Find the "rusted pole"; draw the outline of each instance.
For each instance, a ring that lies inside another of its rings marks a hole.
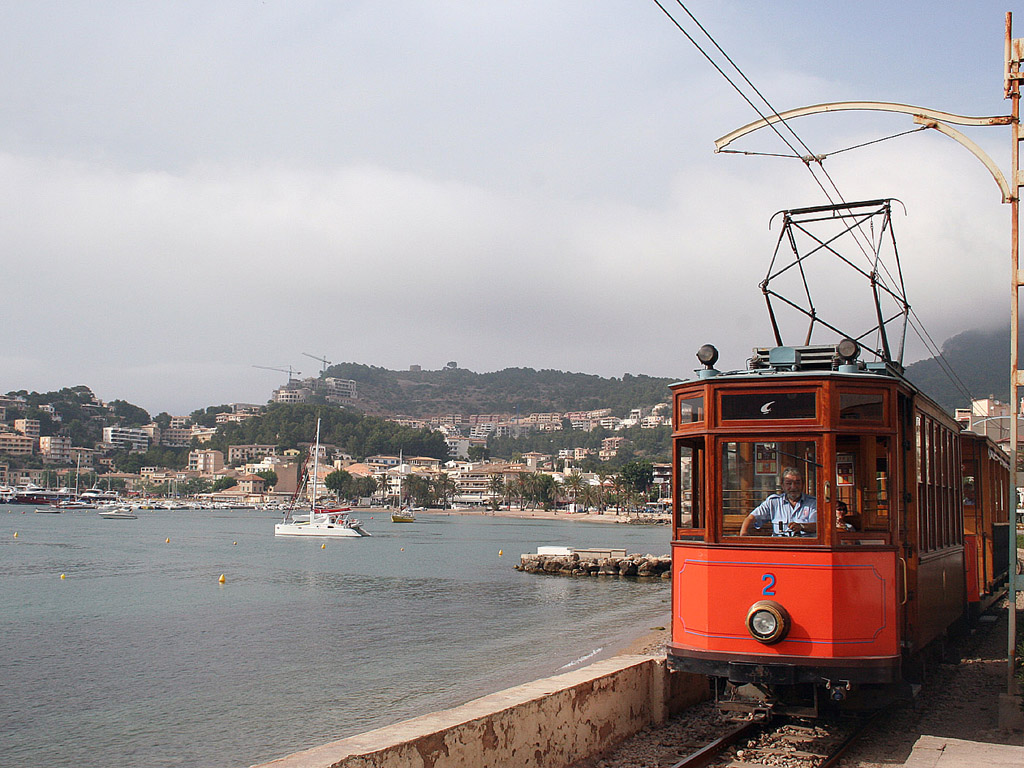
[[[1020,66],[1017,48],[1012,36],[1012,13],[1007,12],[1005,38],[1006,72],[1004,80],[1004,95],[1012,101],[1011,191],[1011,311],[1010,388],[1013,417],[1010,438],[1011,460],[1008,533],[1008,639],[1007,692],[1012,695],[1016,692],[1015,670],[1016,652],[1016,580],[1018,481],[1018,439],[1017,416],[1020,410],[1018,390],[1019,373],[1019,293],[1021,288],[1019,249],[1019,155],[1021,135],[1019,116],[1020,86],[1019,82]]]

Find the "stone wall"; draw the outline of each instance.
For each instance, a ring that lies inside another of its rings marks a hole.
[[[670,579],[671,575],[671,560],[670,556],[634,555],[593,559],[589,559],[574,553],[566,555],[553,555],[523,554],[516,570],[530,573],[575,576],[603,576]]]

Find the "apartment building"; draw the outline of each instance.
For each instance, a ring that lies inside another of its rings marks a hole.
[[[14,430],[19,433],[27,437],[36,438],[40,437],[40,422],[36,419],[31,419],[23,418],[14,420]]]
[[[273,445],[263,445],[253,444],[251,445],[237,445],[229,446],[228,451],[228,463],[233,464],[257,461],[267,456],[272,456],[277,455],[277,448]]]
[[[32,455],[36,443],[35,439],[21,434],[9,432],[0,432],[0,453],[4,453],[10,455]]]
[[[207,449],[190,451],[188,461],[188,467],[189,471],[198,472],[205,475],[213,474],[223,469],[224,465],[224,457],[222,452],[218,450]]]
[[[71,444],[71,438],[66,436],[42,436],[38,438],[39,442],[39,453],[42,457],[44,462],[54,464],[68,464],[72,463]]]
[[[74,464],[84,472],[91,472],[94,468],[94,458],[96,453],[95,449],[71,446],[70,451],[70,463]]]
[[[117,450],[125,450],[133,452],[145,452],[150,447],[150,434],[141,429],[122,427],[103,427],[103,442],[110,445]]]
[[[190,428],[186,427],[169,427],[161,431],[160,440],[160,444],[169,447],[187,447],[191,444],[192,432]]]

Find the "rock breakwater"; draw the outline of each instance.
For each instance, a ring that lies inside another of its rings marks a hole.
[[[589,558],[574,552],[570,554],[553,555],[545,554],[522,554],[520,563],[514,569],[528,573],[570,576],[601,576],[661,579],[671,579],[671,558],[667,556],[641,555],[631,555],[619,557]]]

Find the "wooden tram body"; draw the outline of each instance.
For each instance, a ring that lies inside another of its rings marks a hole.
[[[823,700],[840,701],[868,687],[900,685],[924,651],[964,616],[969,598],[978,603],[994,590],[1006,566],[1005,550],[1000,560],[998,524],[1007,522],[1007,461],[991,441],[960,430],[959,424],[899,375],[895,367],[839,358],[834,346],[756,350],[748,370],[722,374],[709,366],[695,380],[673,384],[674,503],[672,637],[667,649],[670,668],[713,676],[721,708],[752,715],[781,711],[814,714]],[[771,525],[740,535],[743,520],[767,495],[777,492],[785,468],[797,468],[817,509],[817,525],[797,536],[773,535]],[[967,461],[976,501],[965,518],[963,459]],[[837,521],[838,502],[844,502],[849,514]]]

